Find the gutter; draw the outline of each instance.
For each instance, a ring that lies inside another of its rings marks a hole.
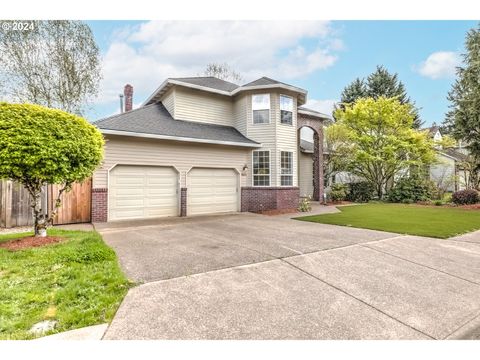
[[[141,133],[126,131],[113,130],[105,129],[99,129],[102,134],[111,135],[127,136],[143,138],[147,138],[156,139],[177,141],[210,144],[233,146],[243,147],[250,148],[259,148],[263,145],[256,143],[247,143],[231,141],[226,141],[205,139],[185,137],[174,136],[168,135],[162,135],[145,133]]]

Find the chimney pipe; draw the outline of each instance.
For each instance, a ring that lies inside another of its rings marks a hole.
[[[130,84],[126,84],[124,88],[125,104],[125,112],[131,111],[132,110],[133,102],[133,88]]]
[[[123,113],[124,111],[124,107],[123,100],[124,96],[123,94],[119,94],[120,102],[120,113]]]

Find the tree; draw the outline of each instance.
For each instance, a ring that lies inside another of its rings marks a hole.
[[[418,110],[414,107],[414,103],[408,96],[404,85],[398,78],[398,74],[390,74],[386,68],[382,66],[377,66],[376,70],[365,79],[358,78],[344,88],[341,95],[340,109],[343,109],[346,104],[351,104],[358,100],[358,99],[372,97],[370,98],[377,99],[381,97],[398,99],[401,104],[408,104],[412,106],[412,113],[414,116],[413,127],[418,129],[421,125],[421,121],[418,114]]]
[[[203,74],[205,76],[211,76],[216,77],[223,80],[228,81],[235,83],[240,83],[243,79],[243,77],[229,66],[227,63],[209,63],[206,68]]]
[[[342,171],[346,168],[346,161],[348,158],[349,147],[346,146],[348,138],[348,132],[345,127],[335,126],[327,126],[325,129],[324,159],[323,163],[324,169],[324,175],[325,179],[329,179],[333,177],[338,173]]]
[[[22,183],[31,196],[31,206],[33,211],[35,236],[45,236],[47,226],[51,224],[61,204],[60,198],[63,193],[70,190],[73,183],[82,181],[89,177],[102,160],[104,140],[98,129],[81,117],[58,110],[30,104],[10,104],[3,102],[0,106],[0,178],[5,178]],[[41,190],[47,184],[61,184],[52,214],[44,215],[41,206]]]
[[[4,91],[8,98],[17,102],[33,103],[66,111],[81,114],[90,98],[96,95],[101,77],[99,51],[89,27],[82,21],[32,21],[33,26],[27,30],[19,31],[0,31],[0,77],[5,86]]]
[[[377,196],[381,199],[390,186],[394,185],[395,177],[414,168],[421,168],[436,161],[435,144],[426,131],[418,131],[412,127],[415,116],[413,106],[409,104],[402,104],[398,99],[379,97],[378,99],[368,98],[361,98],[341,109],[336,110],[335,115],[337,122],[331,126],[339,128],[346,134],[346,141],[338,146],[339,150],[345,157],[345,170],[368,181],[375,186]]]
[[[457,67],[456,75],[457,77],[447,97],[450,102],[450,109],[446,115],[444,126],[451,130],[452,135],[458,140],[462,140],[471,154],[473,177],[478,179],[478,173],[480,170],[480,23],[477,27],[468,31],[466,36],[465,43],[466,52],[462,54],[463,62],[462,66]]]

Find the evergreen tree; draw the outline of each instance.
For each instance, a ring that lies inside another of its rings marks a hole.
[[[450,102],[450,110],[446,115],[444,126],[449,129],[455,138],[464,142],[472,155],[480,162],[480,23],[477,28],[472,29],[467,32],[465,43],[466,52],[462,54],[463,62],[462,66],[457,68],[457,78],[450,91],[447,98]]]
[[[341,101],[340,108],[344,110],[344,105],[348,104],[352,104],[361,98],[370,98],[377,99],[381,97],[390,98],[397,98],[400,103],[412,105],[414,113],[414,118],[413,127],[418,129],[421,125],[421,121],[418,114],[418,110],[414,107],[415,103],[408,97],[404,84],[398,79],[398,74],[390,74],[386,68],[382,66],[377,66],[376,70],[365,79],[360,79],[358,78],[344,88],[341,95]]]

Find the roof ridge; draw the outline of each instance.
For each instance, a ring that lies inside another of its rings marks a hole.
[[[133,112],[150,107],[154,105],[156,105],[162,102],[158,102],[150,104],[141,106],[137,108],[131,110],[127,112],[122,112],[118,114],[111,115],[107,117],[99,119],[96,120],[91,123],[94,124],[95,124],[101,121],[102,121],[114,118]]]

